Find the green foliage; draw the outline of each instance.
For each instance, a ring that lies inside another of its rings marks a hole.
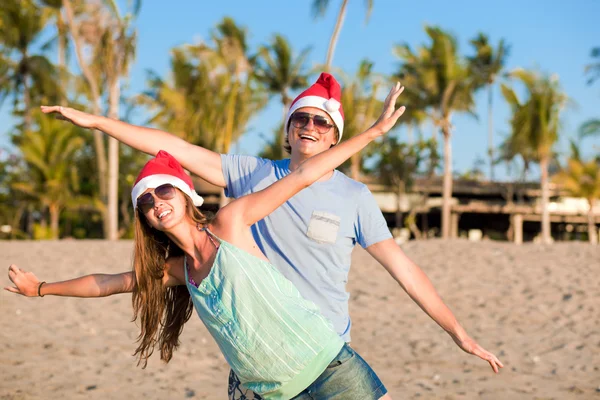
[[[178,135],[187,141],[223,153],[228,152],[232,142],[245,132],[250,118],[263,108],[267,100],[266,95],[252,74],[253,56],[246,54],[245,30],[236,26],[231,19],[225,18],[213,35],[213,42],[209,45],[204,44],[189,46],[184,46],[174,49],[171,64],[171,82],[166,82],[155,74],[151,74],[149,81],[150,90],[138,100],[148,107],[153,114],[150,122],[163,129]]]
[[[313,0],[311,7],[311,12],[314,19],[320,18],[324,16],[330,4],[330,0]],[[374,0],[364,0],[365,8],[366,9],[365,22],[369,20],[374,4]]]
[[[30,54],[31,49],[39,40],[49,18],[49,14],[43,7],[39,7],[33,0],[5,0],[0,8],[0,104],[7,98],[11,97],[13,101],[14,115],[25,115],[25,124],[29,122],[28,112],[33,102],[48,101],[54,101],[63,90],[58,83],[57,72],[53,65],[45,56],[38,54]]]
[[[284,158],[288,155],[283,151],[283,137],[282,133],[284,129],[283,126],[283,121],[273,130],[273,138],[274,139],[270,140],[261,135],[261,139],[265,140],[265,145],[258,155],[260,157],[272,160],[279,160]]]
[[[383,107],[383,101],[379,100],[379,89],[384,87],[385,78],[374,72],[374,64],[366,58],[360,61],[356,74],[354,76],[348,77],[342,74],[342,82],[344,89],[342,92],[341,101],[343,105],[344,115],[344,123],[343,138],[348,139],[368,129],[379,116]],[[360,152],[351,157],[349,161],[342,165],[341,169],[346,170],[350,167],[352,178],[358,180],[360,172],[363,168],[362,155]]]
[[[587,65],[585,67],[584,71],[587,76],[588,74],[588,79],[587,83],[590,85],[594,83],[598,79],[600,78],[600,47],[596,47],[591,50],[591,57],[595,60]]]
[[[521,82],[527,90],[528,98],[523,101],[519,100],[514,89],[506,85],[502,85],[502,93],[512,109],[511,126],[511,134],[507,143],[507,154],[519,154],[525,159],[538,162],[543,159],[548,159],[552,157],[554,145],[557,141],[560,127],[559,116],[567,101],[567,97],[560,90],[557,79],[550,77],[541,76],[534,72],[518,69],[509,74],[514,78]]]
[[[459,55],[456,39],[450,34],[437,27],[426,26],[425,29],[430,40],[430,46],[421,46],[415,53],[408,44],[395,45],[394,52],[401,60],[401,64],[394,76],[400,80],[406,88],[402,96],[403,101],[407,101],[414,108],[426,110],[428,117],[433,120],[436,125],[449,132],[450,123],[449,118],[453,112],[467,112],[474,115],[474,107],[473,92],[481,82],[472,75],[468,64]],[[413,119],[422,119],[422,115],[416,115]]]
[[[425,140],[421,139],[414,143],[408,143],[400,141],[397,137],[391,136],[385,136],[381,142],[373,149],[372,157],[374,161],[373,165],[369,170],[383,182],[396,188],[402,187],[404,191],[410,191],[413,185],[416,176],[427,173],[426,169],[430,166],[432,160],[436,161],[440,159],[437,149],[437,143],[432,139]]]
[[[481,32],[474,38],[470,42],[475,51],[475,55],[468,58],[470,73],[477,81],[475,84],[476,86],[492,84],[494,83],[498,75],[503,69],[509,53],[509,48],[502,38],[495,49],[490,43],[487,35]]]
[[[12,188],[27,195],[43,214],[48,209],[50,213],[52,234],[53,239],[58,237],[58,219],[61,211],[66,208],[73,209],[85,208],[94,209],[97,205],[93,198],[79,195],[80,190],[78,172],[76,168],[76,158],[84,143],[81,130],[71,125],[66,125],[60,121],[46,117],[38,110],[34,114],[36,128],[22,133],[18,138],[17,144],[27,167],[25,176],[17,178],[12,184]]]
[[[587,199],[592,208],[594,201],[600,199],[600,161],[592,159],[588,161],[582,160],[579,156],[579,152],[577,149],[567,161],[567,166],[559,173],[553,177],[554,181],[558,183],[572,196]]]
[[[289,90],[298,90],[308,86],[308,76],[305,70],[305,63],[311,48],[306,48],[295,58],[292,48],[288,40],[281,35],[277,34],[273,37],[271,44],[267,46],[261,46],[259,50],[256,68],[254,72],[257,79],[266,89],[271,94],[281,95],[281,100],[285,108],[290,103]]]

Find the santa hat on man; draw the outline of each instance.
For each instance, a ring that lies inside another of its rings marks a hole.
[[[339,132],[338,143],[341,139],[344,125],[344,115],[341,103],[341,88],[339,84],[332,75],[322,72],[317,81],[311,86],[299,95],[292,103],[286,117],[284,128],[287,130],[290,117],[298,109],[304,107],[312,107],[320,109],[328,113],[332,119]]]
[[[132,189],[131,197],[134,209],[136,208],[138,197],[142,195],[147,189],[153,189],[161,185],[168,183],[179,189],[193,200],[193,204],[198,207],[203,204],[203,198],[195,192],[191,178],[183,169],[180,164],[174,157],[164,150],[160,150],[156,156],[145,164],[137,178]]]

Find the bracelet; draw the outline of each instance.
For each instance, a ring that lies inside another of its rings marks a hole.
[[[43,297],[45,296],[41,294],[41,289],[42,285],[46,283],[47,282],[43,281],[39,284],[38,289],[38,297]]]

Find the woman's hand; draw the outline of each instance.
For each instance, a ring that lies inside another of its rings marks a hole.
[[[96,126],[97,116],[91,114],[76,110],[72,108],[60,106],[41,106],[42,112],[48,114],[56,114],[56,118],[68,121],[78,126],[85,128],[89,128],[94,129]]]
[[[451,335],[456,344],[465,352],[476,356],[488,362],[496,374],[498,373],[500,368],[504,367],[503,365],[496,356],[483,348],[476,342],[468,336],[464,339],[459,339]]]
[[[13,287],[5,287],[5,290],[14,293],[20,294],[29,297],[38,297],[38,289],[40,282],[36,276],[31,272],[27,272],[20,269],[16,265],[12,264],[9,268],[8,272],[8,276],[15,286]]]
[[[396,110],[395,107],[396,101],[399,95],[403,92],[404,88],[398,81],[391,90],[385,100],[384,105],[383,112],[371,128],[375,130],[378,136],[384,135],[386,133],[393,127],[398,119],[405,111],[405,106],[402,106]]]

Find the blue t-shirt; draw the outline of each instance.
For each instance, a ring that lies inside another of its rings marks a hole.
[[[251,227],[255,241],[267,257],[297,288],[304,297],[318,305],[323,313],[333,324],[336,331],[346,342],[350,341],[351,320],[349,316],[346,286],[353,248],[357,242],[364,248],[392,237],[385,220],[373,196],[365,185],[353,180],[336,170],[330,179],[315,183],[301,191],[265,218]],[[249,156],[231,155],[221,155],[223,173],[226,183],[225,195],[236,198],[264,189],[291,172],[289,168],[290,159],[276,161]]]

